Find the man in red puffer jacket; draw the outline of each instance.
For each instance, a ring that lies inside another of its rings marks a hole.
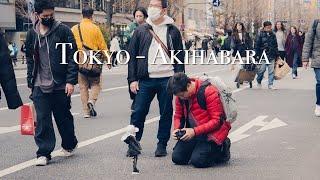
[[[201,80],[188,78],[184,73],[177,73],[168,81],[168,91],[177,96],[176,99],[176,109],[174,117],[174,126],[173,137],[178,141],[174,148],[172,156],[172,161],[178,165],[185,165],[189,163],[198,168],[203,168],[212,166],[215,163],[220,163],[227,162],[230,158],[230,140],[227,136],[231,127],[230,123],[225,121],[225,116],[222,103],[219,97],[219,90],[210,84],[205,90],[205,97],[207,106],[206,110],[202,109],[198,103],[197,98],[197,94],[203,82]]]

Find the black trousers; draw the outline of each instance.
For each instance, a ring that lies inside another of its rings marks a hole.
[[[64,90],[55,91],[51,93],[43,93],[39,87],[35,87],[32,95],[34,104],[36,111],[37,117],[37,121],[35,133],[35,141],[38,147],[37,157],[44,156],[50,159],[51,157],[51,152],[54,150],[56,141],[54,129],[52,121],[52,114],[53,114],[58,130],[62,139],[62,148],[69,150],[74,149],[78,143],[77,139],[75,135],[74,126],[74,121],[73,116],[70,111],[71,107],[71,99],[66,94]]]
[[[116,58],[118,52],[114,52],[112,55],[111,60],[112,58],[112,66],[114,67],[118,65],[118,62]]]
[[[205,168],[210,167],[216,162],[220,162],[224,155],[222,145],[218,145],[214,142],[209,142],[204,138],[195,138],[189,141],[178,141],[174,148],[172,156],[172,160],[175,164],[180,165],[186,165],[190,162],[194,167],[199,168]]]
[[[279,55],[282,60],[285,60],[286,56],[286,52],[284,51],[279,51]]]

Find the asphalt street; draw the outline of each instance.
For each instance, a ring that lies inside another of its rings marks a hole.
[[[296,179],[319,180],[320,176],[318,168],[320,167],[320,118],[316,118],[313,113],[315,101],[315,83],[313,71],[309,70],[299,69],[299,78],[294,80],[288,75],[285,79],[275,82],[276,90],[268,90],[265,81],[262,89],[257,89],[255,85],[253,89],[249,89],[247,83],[237,90],[234,81],[236,71],[232,71],[226,66],[203,65],[187,66],[187,74],[194,76],[198,76],[204,73],[214,76],[220,76],[233,90],[238,104],[239,112],[238,120],[232,124],[232,129],[229,137],[232,141],[231,150],[231,159],[229,163],[205,169],[196,169],[190,166],[176,166],[171,161],[171,154],[175,141],[171,139],[168,148],[169,156],[162,158],[155,158],[154,153],[157,141],[156,136],[159,112],[156,97],[153,101],[142,141],[143,152],[139,159],[138,167],[141,171],[141,175],[132,175],[132,160],[125,157],[127,146],[119,140],[129,122],[131,102],[129,98],[126,78],[127,70],[125,66],[117,69],[107,70],[103,73],[103,91],[97,104],[98,117],[93,119],[82,119],[81,104],[78,87],[72,99],[72,111],[75,117],[76,134],[80,143],[75,155],[69,158],[55,157],[47,167],[37,167],[33,165],[36,149],[37,149],[32,136],[21,136],[19,130],[19,122],[20,110],[11,111],[7,110],[5,101],[0,102],[0,165],[0,179],[50,179],[54,180],[71,179],[105,179],[109,180],[128,179],[182,179],[241,179],[245,180]],[[30,90],[26,87],[25,70],[16,70],[18,87],[24,102],[29,103]],[[57,140],[56,150],[60,150],[60,138],[57,133]]]

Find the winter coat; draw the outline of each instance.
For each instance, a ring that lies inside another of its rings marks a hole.
[[[274,60],[279,56],[278,47],[276,36],[273,32],[269,32],[262,30],[261,30],[256,39],[255,47],[256,55],[259,59],[262,55],[263,51],[265,51],[269,61],[273,61]]]
[[[242,57],[246,57],[246,50],[252,50],[253,48],[253,43],[251,38],[249,34],[250,33],[246,33],[241,37],[243,37],[241,41],[240,38],[236,38],[239,36],[235,34],[232,37],[232,47],[234,51],[233,52],[233,56],[235,56],[238,50],[241,56]]]
[[[139,26],[134,33],[129,46],[128,50],[131,58],[128,64],[128,77],[127,79],[129,83],[149,78],[148,65],[148,57],[149,49],[153,39],[152,35],[149,31],[149,29],[152,29],[152,26],[148,24],[144,24]],[[177,27],[171,24],[168,24],[167,33],[167,46],[169,50],[174,50],[175,55],[180,49],[183,52],[178,53],[176,57],[183,63],[184,63],[184,54],[183,49],[182,38],[180,32]],[[174,72],[184,72],[184,64],[180,64],[179,65],[176,61],[173,66],[174,68]],[[137,59],[136,56],[140,56],[145,57],[142,59]]]
[[[316,20],[311,26],[308,31],[305,38],[305,41],[303,49],[302,57],[303,61],[309,61],[309,57],[310,58],[312,59],[311,63],[311,67],[316,68],[320,68],[320,21],[316,27]],[[313,28],[313,27],[315,27],[315,32]]]
[[[218,90],[213,86],[208,86],[205,91],[206,102],[207,106],[207,110],[202,109],[198,103],[196,95],[198,92],[203,81],[196,79],[192,79],[196,86],[196,93],[189,100],[190,104],[189,108],[192,115],[195,121],[196,126],[194,127],[195,135],[198,136],[207,135],[208,140],[213,141],[219,145],[221,145],[228,135],[230,128],[231,130],[231,125],[229,122],[223,121],[224,112],[221,100],[220,99]],[[179,97],[176,97],[175,103],[176,109],[174,117],[174,129],[182,129],[181,124],[184,120],[183,121],[183,116],[187,114],[186,106],[181,104]]]
[[[287,38],[285,46],[286,56],[286,60],[288,64],[292,69],[293,65],[294,55],[296,52],[300,58],[302,54],[303,43],[301,37],[297,35],[295,36],[294,36],[290,33]],[[303,66],[302,65],[302,61],[299,61],[299,67]],[[294,49],[295,44],[296,42],[296,49]]]
[[[2,33],[0,33],[0,83],[6,97],[7,104],[9,109],[16,109],[21,106],[23,105],[20,95],[17,89],[17,85],[14,71],[11,58],[10,56],[8,47],[4,37]],[[0,100],[1,98],[1,90],[0,92]]]
[[[74,37],[73,33],[69,27],[59,22],[55,22],[50,31],[46,36],[49,54],[50,63],[50,67],[52,71],[53,78],[56,86],[60,86],[64,84],[69,83],[75,85],[78,83],[78,64],[74,61],[73,56],[77,49],[77,46]],[[38,34],[35,29],[30,29],[27,34],[26,43],[27,70],[27,77],[28,87],[33,89],[40,61],[39,56],[36,49],[37,49],[39,42],[38,38]],[[66,48],[66,59],[67,65],[62,64],[62,49],[61,45],[56,48],[57,43],[72,43],[72,48],[67,45]]]

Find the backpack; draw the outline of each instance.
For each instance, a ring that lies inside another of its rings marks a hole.
[[[220,77],[210,77],[205,74],[204,75],[199,78],[199,79],[203,81],[197,93],[197,100],[199,105],[201,109],[206,110],[207,110],[207,107],[205,93],[205,89],[209,86],[214,86],[218,89],[219,93],[220,99],[222,103],[225,115],[226,116],[220,117],[220,125],[221,125],[226,121],[232,123],[236,120],[238,112],[236,106],[236,102],[232,96],[232,92],[228,86],[224,83]],[[179,98],[180,104],[182,105],[183,109],[186,108],[187,114],[183,114],[179,125],[180,129],[184,128],[185,127],[190,127],[189,120],[188,122],[189,116],[189,110],[190,112],[189,105],[190,107],[188,100],[183,100]]]
[[[199,105],[203,110],[207,110],[207,107],[205,94],[205,90],[207,87],[212,85],[218,89],[219,93],[220,99],[222,103],[225,115],[225,116],[224,120],[228,122],[232,123],[236,120],[238,113],[235,99],[233,98],[231,89],[226,85],[220,77],[210,77],[205,74],[199,78],[199,79],[203,81],[201,85],[197,94],[197,100]]]

